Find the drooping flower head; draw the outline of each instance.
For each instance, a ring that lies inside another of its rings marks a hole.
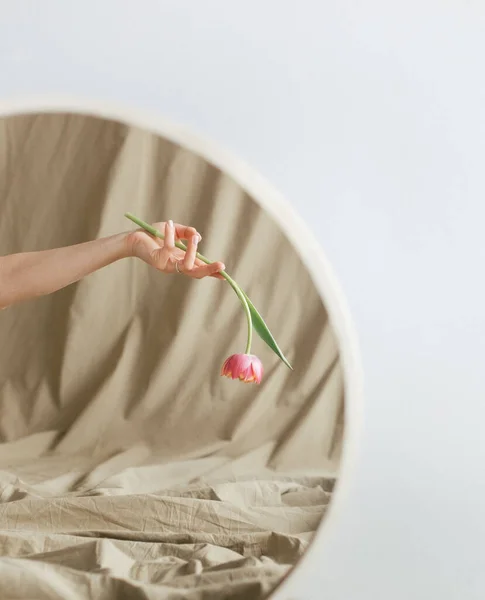
[[[254,383],[258,384],[261,382],[263,374],[263,366],[260,360],[257,356],[248,354],[235,354],[227,358],[223,365],[221,372],[221,375],[234,379],[238,379],[243,382],[248,383]]]

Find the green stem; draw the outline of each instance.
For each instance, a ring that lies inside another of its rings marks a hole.
[[[231,286],[238,297],[245,311],[248,325],[247,342],[245,351],[246,355],[250,353],[252,341],[252,321],[250,309],[244,294],[239,286],[224,270],[219,272]],[[152,226],[128,212],[124,216],[152,235],[161,239],[164,239],[164,235]],[[207,264],[211,264],[214,262],[197,252],[197,257],[203,262]],[[175,241],[175,246],[185,252],[187,248],[186,245],[179,241]]]

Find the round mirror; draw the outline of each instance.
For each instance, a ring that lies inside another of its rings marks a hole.
[[[261,361],[264,371],[260,385],[220,376],[226,358],[247,351],[246,309],[227,280],[208,277],[198,281],[181,273],[161,273],[137,258],[123,258],[51,294],[13,304],[0,314],[1,361],[0,430],[2,554],[23,561],[26,580],[40,587],[39,561],[54,588],[62,582],[65,590],[85,587],[127,598],[135,587],[143,590],[146,598],[263,598],[303,556],[328,507],[338,475],[344,424],[344,384],[336,335],[310,275],[283,232],[245,189],[202,157],[148,131],[119,122],[73,114],[37,114],[2,118],[0,136],[1,197],[0,244],[2,257],[66,248],[137,228],[124,216],[128,211],[149,224],[170,220],[195,228],[202,236],[197,251],[211,260],[223,260],[227,272],[255,307],[293,370],[289,368],[255,326],[250,351]]]

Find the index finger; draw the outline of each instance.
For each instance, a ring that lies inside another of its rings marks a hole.
[[[182,225],[183,224],[174,223],[177,238],[183,240],[189,240],[196,235],[198,235],[199,241],[203,238],[198,231],[194,227]]]

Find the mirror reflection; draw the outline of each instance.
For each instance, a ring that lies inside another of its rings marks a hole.
[[[41,599],[72,590],[83,599],[83,586],[107,597],[129,597],[138,587],[147,599],[264,598],[303,555],[328,506],[338,473],[344,422],[344,388],[337,341],[311,276],[283,232],[238,183],[199,156],[150,132],[120,123],[82,115],[38,114],[0,119],[0,179],[2,207],[0,214],[0,357],[0,548],[7,562],[2,568],[2,586],[10,590],[22,585]],[[230,362],[221,378],[221,370],[228,356],[247,353],[248,324],[243,304],[220,272],[224,268],[256,306],[293,371],[253,330],[250,352],[264,368]],[[156,228],[166,239],[153,237],[124,216],[127,211]],[[196,258],[196,252],[218,262],[209,265]],[[182,240],[187,252],[174,245]]]

